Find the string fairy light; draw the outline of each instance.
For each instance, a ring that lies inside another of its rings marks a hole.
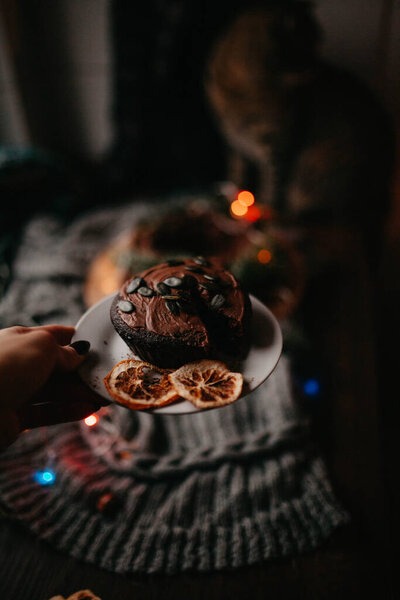
[[[243,218],[253,224],[264,216],[264,207],[256,206],[254,194],[248,190],[240,190],[236,195],[230,205],[230,209],[231,215],[235,218],[241,219]]]
[[[257,254],[257,260],[262,264],[267,264],[271,261],[272,257],[272,253],[267,249],[263,248],[265,249],[261,249]]]
[[[237,201],[244,206],[248,207],[252,206],[255,202],[255,198],[253,194],[249,191],[247,190],[243,190],[238,193],[237,197]]]
[[[92,414],[90,415],[84,419],[84,423],[89,427],[92,427],[98,423],[99,419],[99,418],[96,414]]]
[[[230,208],[231,214],[235,217],[241,217],[245,216],[248,211],[248,207],[240,202],[240,201],[236,199],[231,203]]]
[[[43,486],[45,486],[50,485],[54,483],[56,479],[56,475],[55,472],[49,469],[45,469],[47,470],[39,470],[35,471],[34,476],[35,481],[39,484]]]
[[[303,389],[304,393],[308,396],[312,396],[314,397],[318,395],[320,391],[320,384],[318,380],[313,378],[306,380],[303,385]]]
[[[247,212],[245,216],[247,221],[251,222],[255,222],[258,221],[261,217],[261,212],[259,207],[254,204],[250,206],[249,206]]]

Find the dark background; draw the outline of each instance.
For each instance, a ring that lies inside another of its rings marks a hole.
[[[12,261],[24,223],[35,213],[45,210],[55,212],[68,222],[83,211],[109,203],[131,200],[135,195],[154,194],[206,186],[226,175],[226,148],[204,99],[201,75],[208,46],[223,26],[245,2],[162,0],[138,4],[133,2],[23,0],[1,2],[1,30],[0,144],[2,159],[0,171],[0,280],[5,290],[12,274]],[[393,182],[390,208],[382,229],[381,254],[372,274],[375,364],[378,374],[378,422],[385,489],[385,508],[388,562],[394,561],[398,524],[397,448],[399,412],[397,389],[400,282],[400,190],[397,159]],[[324,52],[333,61],[354,71],[377,93],[392,115],[395,128],[399,122],[400,85],[397,74],[400,70],[400,7],[394,0],[358,0],[352,2],[325,0],[315,4],[325,36]]]

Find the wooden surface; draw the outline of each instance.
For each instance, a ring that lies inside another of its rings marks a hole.
[[[377,399],[381,388],[377,375],[381,361],[377,355],[376,304],[375,289],[377,274],[369,272],[360,238],[347,232],[334,232],[330,237],[324,233],[313,240],[311,250],[318,258],[303,304],[301,319],[312,335],[323,364],[327,365],[326,387],[322,401],[314,411],[314,432],[316,440],[326,457],[332,481],[339,497],[350,510],[353,517],[352,524],[334,534],[324,546],[310,554],[286,560],[273,561],[244,569],[205,574],[188,574],[165,577],[158,576],[126,577],[113,574],[79,562],[54,550],[25,531],[19,524],[3,519],[0,534],[0,597],[9,600],[45,600],[56,594],[66,596],[80,589],[89,588],[104,600],[137,598],[144,599],[235,599],[282,598],[286,599],[363,598],[368,590],[379,598],[392,598],[388,536],[391,517],[383,496],[382,467],[384,459],[380,434],[382,419]]]

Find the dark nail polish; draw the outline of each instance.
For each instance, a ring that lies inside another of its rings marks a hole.
[[[76,354],[82,355],[86,354],[89,351],[90,347],[90,342],[89,342],[85,340],[80,340],[72,343],[69,345],[78,353]]]

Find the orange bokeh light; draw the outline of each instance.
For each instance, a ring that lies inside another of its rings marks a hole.
[[[265,264],[269,263],[272,257],[272,255],[270,251],[266,249],[263,249],[259,251],[257,255],[257,258],[260,263]]]
[[[85,424],[90,427],[94,426],[99,420],[99,418],[97,415],[93,414],[91,415],[90,415],[84,419]]]
[[[231,203],[230,208],[231,212],[234,216],[241,217],[245,215],[248,211],[248,210],[247,206],[243,205],[239,200],[236,200]]]
[[[244,206],[248,207],[254,204],[255,200],[255,198],[253,194],[249,191],[245,190],[239,192],[237,197],[237,201]]]

